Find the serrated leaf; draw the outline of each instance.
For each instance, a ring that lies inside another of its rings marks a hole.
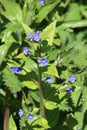
[[[10,90],[12,93],[19,91],[22,89],[22,85],[20,81],[18,79],[15,74],[11,72],[10,68],[8,66],[6,67],[5,68],[2,73],[3,77],[3,79],[6,85]]]
[[[13,118],[11,114],[9,121],[9,130],[17,130],[17,128]]]
[[[54,76],[59,77],[57,69],[55,65],[54,64],[50,64],[52,65],[48,66],[47,71],[43,73],[46,74]]]
[[[6,17],[11,21],[15,20],[22,21],[22,12],[20,7],[19,4],[16,3],[16,2],[9,0],[10,1],[6,0],[0,0],[0,1],[3,5],[6,11],[2,11],[2,14]]]
[[[45,108],[49,110],[53,110],[57,108],[58,106],[56,102],[50,101],[46,101],[45,104]]]
[[[54,36],[56,24],[56,21],[53,22],[46,27],[41,33],[41,38],[42,42],[43,40],[47,40],[49,45],[52,45],[53,43]]]

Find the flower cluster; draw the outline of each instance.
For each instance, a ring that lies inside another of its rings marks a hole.
[[[41,58],[41,59],[37,61],[41,66],[47,66],[48,64],[48,60],[44,58]]]
[[[20,117],[24,116],[24,112],[23,109],[19,109],[18,113],[19,117]],[[32,121],[34,118],[35,117],[31,114],[28,114],[27,119],[27,120]]]
[[[27,35],[27,37],[32,43],[32,41],[39,42],[40,40],[40,31],[37,31],[37,32],[33,34],[32,32]]]
[[[20,74],[20,73],[22,70],[22,68],[18,67],[10,67],[11,71],[16,74]]]
[[[42,5],[42,7],[45,3],[45,1],[43,0],[39,0],[40,5]]]

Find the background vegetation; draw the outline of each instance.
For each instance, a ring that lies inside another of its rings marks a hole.
[[[43,1],[39,0],[0,0],[0,130],[38,130],[87,130],[87,73],[87,10],[87,0],[47,0]]]

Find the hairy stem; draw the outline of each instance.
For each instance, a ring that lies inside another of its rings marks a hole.
[[[4,125],[3,123],[4,130],[9,130],[9,116],[10,110],[8,105],[8,101],[10,96],[10,93],[7,89],[6,96],[6,103],[4,115]]]
[[[9,130],[9,108],[10,107],[6,106],[4,116],[4,130]]]
[[[39,81],[39,90],[40,102],[40,113],[41,117],[44,117],[45,119],[45,113],[44,104],[44,100],[42,87],[42,74],[39,66],[39,77],[38,75]]]

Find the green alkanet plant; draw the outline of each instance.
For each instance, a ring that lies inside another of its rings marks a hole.
[[[86,29],[87,25],[87,18],[86,11],[87,13],[86,1],[78,1],[46,0],[0,0],[0,63],[0,130],[63,130],[87,130],[86,116],[87,108],[87,48],[87,31]]]

